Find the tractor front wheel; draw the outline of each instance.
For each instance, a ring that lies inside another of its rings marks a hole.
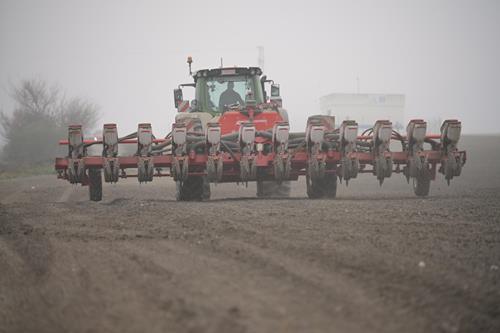
[[[88,177],[89,197],[91,201],[101,201],[102,199],[102,182],[101,169],[89,169],[88,172]]]

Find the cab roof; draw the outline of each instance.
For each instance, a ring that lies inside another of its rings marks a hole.
[[[192,75],[195,80],[202,77],[218,77],[225,76],[248,75],[262,75],[262,70],[258,67],[228,67],[224,68],[208,69],[203,69],[199,70]]]

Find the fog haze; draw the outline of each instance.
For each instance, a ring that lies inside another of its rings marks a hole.
[[[356,77],[359,77],[361,93],[402,93],[406,95],[406,118],[443,119],[451,117],[462,119],[464,133],[499,133],[498,124],[500,82],[500,1],[309,1],[305,2],[247,1],[14,1],[0,0],[0,108],[9,114],[14,106],[8,94],[9,86],[21,80],[36,77],[60,85],[68,94],[85,97],[100,105],[102,122],[117,122],[121,135],[134,130],[138,122],[152,122],[155,133],[168,131],[175,115],[172,91],[179,83],[190,82],[186,60],[187,55],[194,56],[193,68],[219,67],[221,56],[226,66],[237,65],[242,66],[257,65],[258,45],[265,48],[265,71],[269,77],[280,83],[284,106],[288,109],[293,130],[302,130],[308,115],[319,113],[319,97],[334,92],[356,92]]]

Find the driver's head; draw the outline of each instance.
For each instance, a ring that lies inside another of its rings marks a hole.
[[[234,82],[230,81],[229,81],[227,85],[227,89],[229,90],[233,90],[234,86]]]

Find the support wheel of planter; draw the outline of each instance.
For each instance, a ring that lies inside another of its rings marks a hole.
[[[332,199],[336,197],[337,187],[337,174],[325,174],[325,176],[321,178],[316,180],[312,179],[308,176],[306,176],[307,194],[310,199],[330,198]]]
[[[422,197],[428,195],[430,191],[430,183],[431,181],[429,177],[420,176],[418,177],[413,178],[413,185],[414,193],[418,196]]]
[[[89,197],[91,201],[101,201],[102,199],[102,182],[101,169],[89,169],[88,172],[88,176],[89,184],[88,182],[89,192]]]
[[[206,185],[210,185],[203,179],[206,177],[198,176],[189,176],[185,181],[176,181],[176,197],[177,201],[200,201],[204,199],[208,199],[210,195]]]

